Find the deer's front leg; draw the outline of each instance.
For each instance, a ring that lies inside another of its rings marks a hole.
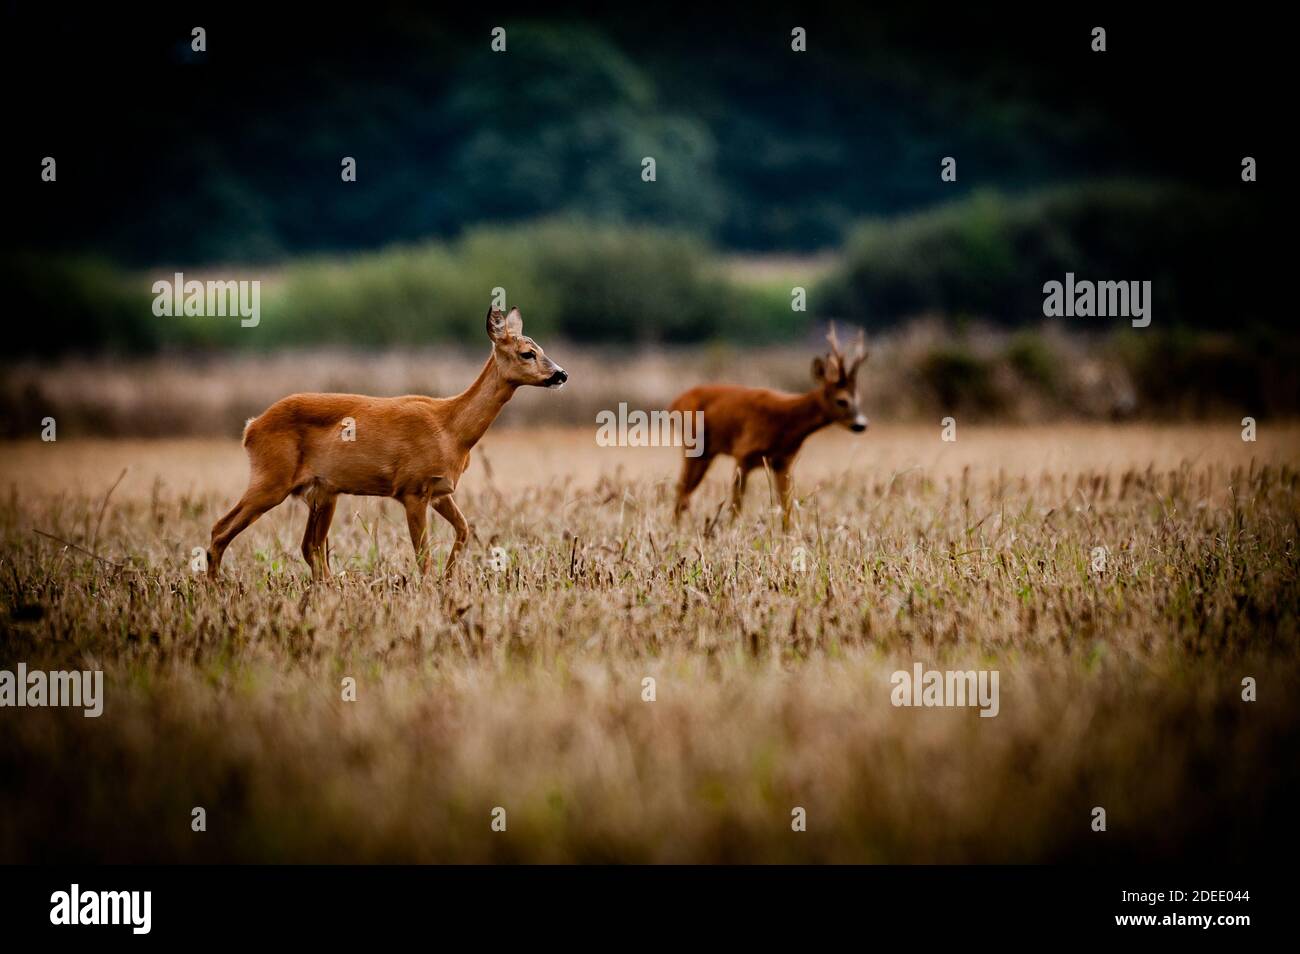
[[[739,517],[743,508],[743,502],[748,479],[754,466],[747,461],[739,461],[733,479],[731,499],[731,512],[733,517]]]
[[[418,567],[423,574],[428,574],[432,561],[432,552],[429,544],[428,531],[427,499],[422,496],[411,495],[402,498],[406,513],[411,540],[414,548]]]
[[[773,462],[773,476],[783,515],[782,524],[782,530],[789,531],[791,522],[791,515],[794,499],[793,486],[789,462]]]
[[[433,507],[437,513],[450,523],[455,532],[455,540],[444,571],[444,578],[450,577],[453,570],[469,536],[469,525],[451,495],[446,495],[435,498]]]

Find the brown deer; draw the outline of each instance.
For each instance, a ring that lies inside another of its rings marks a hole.
[[[470,452],[520,385],[560,388],[569,377],[524,331],[518,307],[504,315],[496,308],[487,313],[487,331],[493,349],[477,378],[463,393],[447,399],[415,395],[387,398],[347,394],[298,393],[280,400],[246,425],[243,441],[250,461],[250,483],[239,503],[213,526],[208,557],[208,575],[216,578],[224,552],[234,538],[260,516],[292,494],[303,499],[310,510],[301,550],[315,580],[329,575],[326,541],[338,494],[389,496],[402,502],[419,567],[426,574],[433,565],[426,512],[429,505],[456,530],[445,572],[449,576],[469,536],[469,526],[452,496],[470,460]]]
[[[715,455],[731,455],[737,463],[732,489],[731,506],[733,514],[739,514],[749,473],[760,465],[771,468],[783,513],[783,527],[789,530],[793,497],[790,469],[804,441],[814,432],[835,423],[859,433],[866,430],[869,422],[859,409],[856,381],[857,371],[868,355],[861,331],[852,358],[842,355],[833,324],[827,336],[831,348],[827,356],[813,359],[812,376],[817,385],[805,394],[788,394],[767,389],[722,385],[699,386],[682,394],[671,404],[671,410],[689,413],[704,411],[702,454],[686,458],[676,493],[675,520],[687,509],[690,495],[703,479]]]

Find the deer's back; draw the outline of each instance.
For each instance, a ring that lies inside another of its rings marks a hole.
[[[343,493],[390,496],[416,488],[435,476],[457,480],[466,463],[443,426],[438,413],[439,399],[416,396],[385,398],[339,393],[305,393],[292,395],[278,401],[246,426],[244,441],[254,468],[267,467],[290,474],[295,490],[318,482]]]
[[[333,432],[341,427],[341,422],[349,419],[359,425],[363,422],[390,430],[404,430],[414,427],[431,426],[438,399],[412,395],[385,398],[343,393],[297,393],[279,400],[250,422],[245,431],[245,443],[249,444],[260,437],[288,433],[301,434],[321,429]]]
[[[704,415],[704,436],[706,451],[742,457],[771,451],[780,441],[785,411],[796,396],[768,389],[719,384],[695,387],[683,393],[673,403],[671,409],[688,413],[702,411]]]

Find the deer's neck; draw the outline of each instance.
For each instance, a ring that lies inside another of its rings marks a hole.
[[[800,443],[813,433],[829,424],[830,420],[821,399],[820,389],[816,389],[795,398],[791,405],[786,427],[786,438]]]
[[[489,355],[488,359],[475,381],[461,394],[451,399],[448,418],[449,428],[468,451],[481,439],[515,391],[516,386],[504,380],[497,370],[493,355]]]

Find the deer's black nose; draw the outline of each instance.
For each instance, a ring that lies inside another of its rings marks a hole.
[[[560,387],[567,381],[568,377],[567,373],[563,368],[558,368],[545,382],[545,387]]]
[[[854,432],[862,432],[867,430],[868,426],[867,421],[861,417],[860,419],[856,420],[850,425],[850,429]]]

